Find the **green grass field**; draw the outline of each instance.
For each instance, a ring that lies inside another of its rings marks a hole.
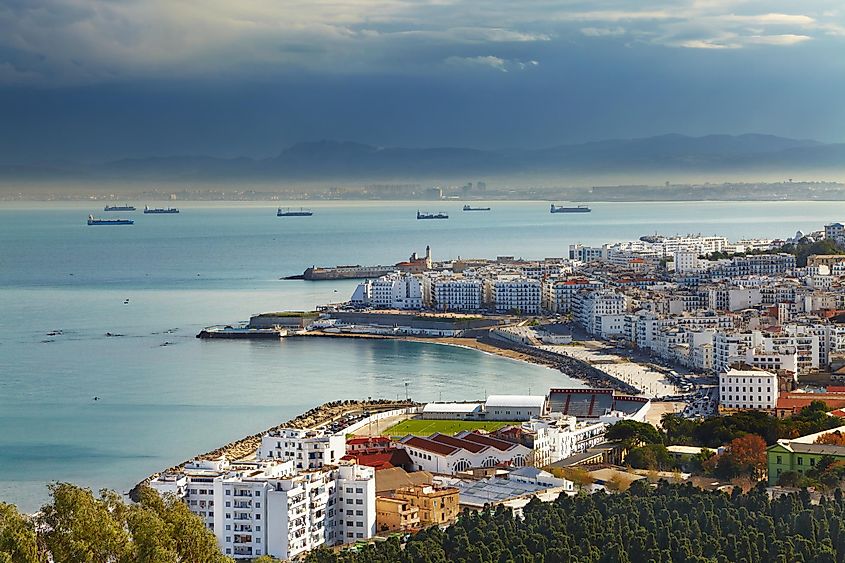
[[[472,421],[450,420],[434,420],[410,419],[401,422],[386,430],[385,434],[392,437],[401,437],[410,434],[423,436],[427,436],[434,433],[448,434],[452,435],[464,430],[481,430],[492,431],[502,427],[519,423],[503,421]]]

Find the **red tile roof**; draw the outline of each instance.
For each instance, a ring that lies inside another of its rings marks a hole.
[[[478,453],[485,449],[488,446],[446,435],[437,433],[430,436],[429,439],[433,441],[463,449],[464,449],[473,453]]]
[[[439,455],[450,455],[460,450],[460,448],[431,440],[427,438],[412,436],[407,436],[401,439],[401,443],[406,444],[414,448],[435,453]]]
[[[503,440],[480,434],[473,432],[463,432],[458,435],[458,437],[466,441],[470,441],[487,446],[492,447],[500,451],[508,451],[514,448],[517,444]]]

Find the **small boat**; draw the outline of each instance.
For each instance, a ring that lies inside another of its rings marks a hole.
[[[289,208],[277,208],[277,217],[288,216],[313,216],[313,211],[306,209],[301,208],[298,210],[293,210]]]
[[[146,205],[143,212],[146,214],[176,214],[180,213],[179,208],[150,208]]]
[[[94,225],[130,225],[134,224],[134,220],[128,219],[111,219],[95,218],[93,215],[89,215],[87,223],[89,226]]]
[[[578,205],[577,207],[573,207],[557,206],[551,203],[550,213],[586,213],[591,212],[590,208],[584,205]]]
[[[463,206],[463,211],[489,211],[492,209],[489,207],[473,207],[467,204]]]
[[[128,204],[118,205],[111,206],[107,205],[104,207],[104,211],[108,212],[113,211],[135,211],[136,209],[135,207]]]
[[[448,219],[449,217],[447,213],[443,212],[431,213],[433,212],[420,212],[418,209],[416,218],[419,220],[424,219]]]

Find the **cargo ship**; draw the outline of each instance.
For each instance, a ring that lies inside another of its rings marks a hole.
[[[180,213],[179,208],[150,208],[147,206],[145,206],[144,211],[145,214],[176,214]]]
[[[550,213],[587,213],[592,212],[590,208],[584,205],[580,205],[573,207],[557,206],[551,203],[550,209]]]
[[[134,224],[134,221],[130,219],[108,219],[96,218],[92,215],[89,214],[87,223],[89,226],[94,225],[130,225]]]
[[[467,204],[463,206],[463,211],[491,211],[491,207],[473,207]]]
[[[426,219],[447,219],[450,217],[444,212],[439,212],[435,213],[429,212],[420,212],[418,209],[416,218],[419,220]]]
[[[114,211],[135,211],[136,209],[135,207],[128,204],[123,205],[116,205],[112,206],[106,205],[103,210],[107,212]]]
[[[298,210],[292,210],[289,208],[277,208],[277,216],[281,217],[286,216],[313,216],[313,211],[301,208]]]

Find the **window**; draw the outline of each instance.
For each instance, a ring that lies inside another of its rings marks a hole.
[[[260,508],[261,506],[260,502],[256,502],[255,505],[256,508]]]
[[[810,464],[811,466],[815,466],[815,460],[816,462],[815,458],[810,458]]]
[[[358,505],[362,505],[363,504],[363,500],[361,499],[356,499],[355,503]]]
[[[363,527],[363,522],[358,521],[358,522],[355,523],[356,527]]]
[[[363,493],[363,488],[356,488],[355,491],[358,495],[359,494]]]
[[[363,534],[361,533],[357,533],[356,536],[358,538],[363,538]]]
[[[356,510],[356,515],[359,516],[363,516],[363,511],[361,510]]]
[[[799,465],[803,465],[803,459],[802,457],[798,457],[797,460],[797,464]]]
[[[782,456],[777,456],[776,459],[776,463],[778,464],[782,464]]]

